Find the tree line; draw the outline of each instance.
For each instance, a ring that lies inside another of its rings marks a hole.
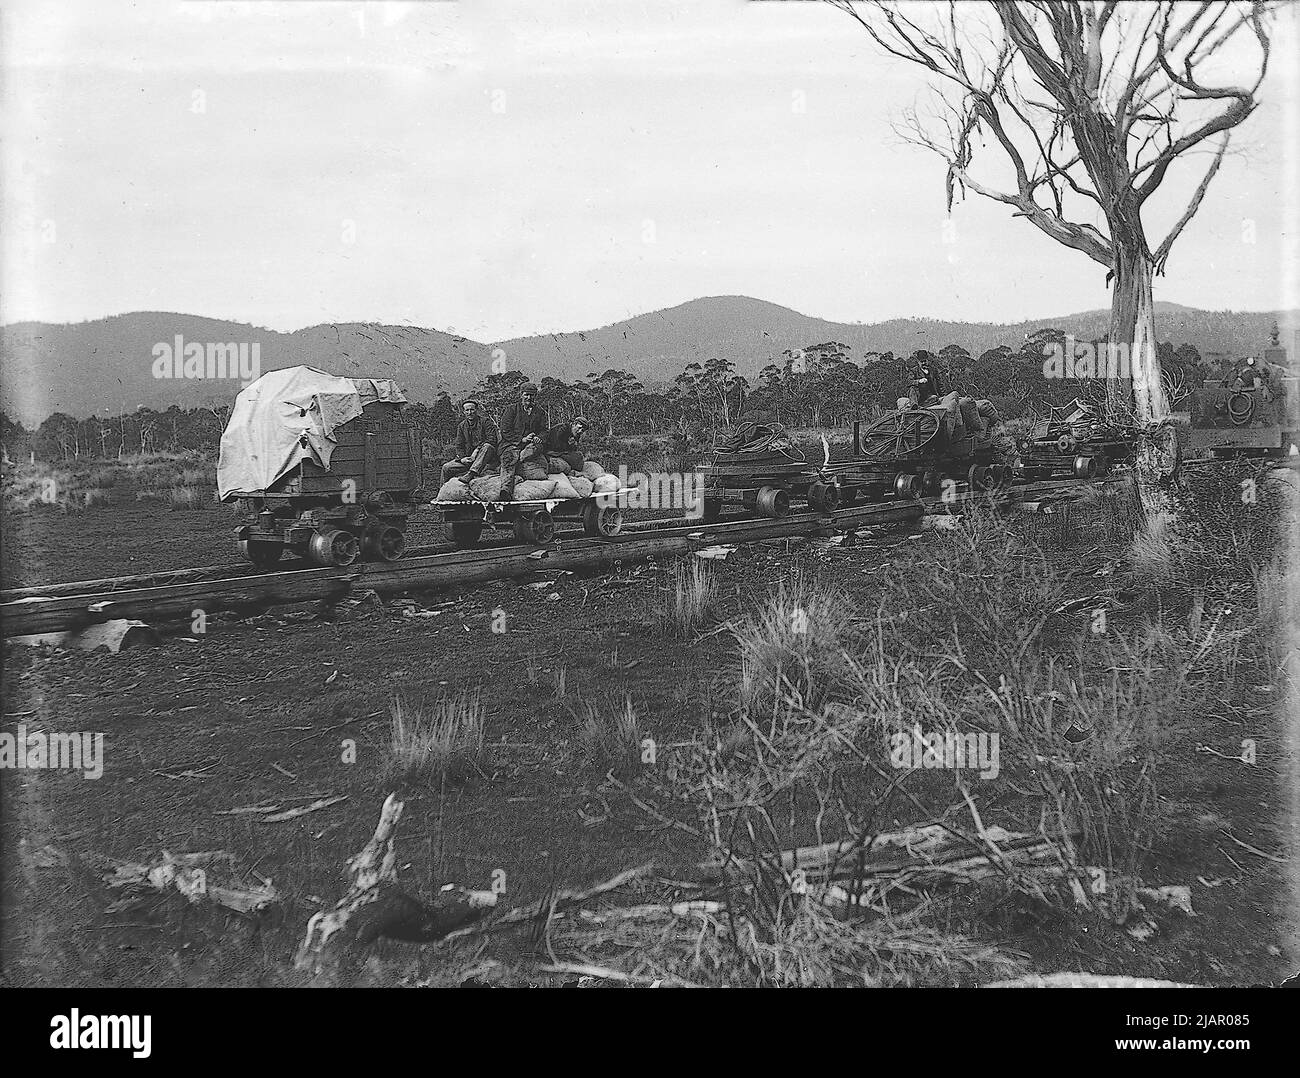
[[[687,365],[671,384],[648,390],[632,373],[613,369],[570,383],[548,376],[538,380],[538,400],[552,423],[583,415],[592,423],[595,437],[673,434],[701,445],[743,416],[800,428],[844,427],[856,419],[870,420],[890,409],[905,394],[920,351],[901,358],[891,351],[867,353],[858,363],[839,342],[827,342],[788,351],[760,371],[752,384],[727,360],[715,359]],[[213,450],[229,418],[230,405],[199,408],[140,409],[122,416],[79,419],[55,412],[32,431],[0,413],[0,441],[7,459],[65,461],[86,458],[109,459],[158,451]],[[1029,336],[1017,350],[1004,345],[973,356],[963,347],[952,343],[934,354],[948,388],[993,402],[1003,416],[1032,414],[1077,398],[1104,400],[1106,383],[1097,379],[1049,379],[1043,374],[1050,347],[1066,344],[1064,332],[1050,328]],[[407,405],[407,414],[420,433],[427,456],[436,457],[454,437],[461,404],[442,392],[431,404],[417,401]],[[1172,405],[1177,409],[1200,380],[1214,375],[1193,345],[1163,343],[1157,349]],[[495,419],[529,378],[517,370],[486,376],[470,394]]]

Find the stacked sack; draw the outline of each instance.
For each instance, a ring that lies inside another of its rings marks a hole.
[[[592,492],[597,494],[616,492],[619,488],[619,482],[618,477],[605,472],[601,465],[593,461],[586,461],[583,467],[583,476],[592,483]]]

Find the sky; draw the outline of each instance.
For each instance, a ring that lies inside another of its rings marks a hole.
[[[892,127],[903,109],[927,100],[920,69],[885,56],[847,16],[823,4],[656,0],[370,3],[10,0],[0,11],[4,137],[0,157],[0,321],[78,321],[138,310],[178,311],[287,330],[325,322],[359,321],[430,326],[484,341],[600,326],[705,295],[749,295],[830,320],[866,323],[906,316],[1007,323],[1110,306],[1104,271],[1081,254],[1062,248],[1001,206],[972,195],[946,215],[941,161],[901,141]],[[1204,308],[1261,310],[1294,306],[1300,73],[1296,10],[1284,12],[1263,97],[1156,285],[1156,298]],[[1173,222],[1199,174],[1172,170],[1167,208],[1152,206],[1148,223]]]

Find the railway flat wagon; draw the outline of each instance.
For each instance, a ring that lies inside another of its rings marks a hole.
[[[740,503],[745,509],[766,516],[779,518],[788,514],[794,500],[805,500],[809,507],[820,512],[833,512],[840,505],[840,491],[837,484],[811,463],[793,443],[783,427],[778,424],[743,423],[718,439],[713,458],[705,474],[704,501],[704,519],[711,522],[717,519],[726,503]]]
[[[1019,445],[1022,470],[1026,479],[1039,480],[1065,476],[1086,479],[1107,475],[1113,467],[1132,467],[1136,461],[1143,434],[1132,422],[1106,417],[1093,405],[1076,400],[1067,406],[1050,407],[1048,416],[1037,421]]]
[[[873,501],[894,497],[909,499],[940,494],[945,480],[968,483],[972,491],[997,491],[1011,484],[1013,470],[1004,460],[993,435],[1000,418],[990,405],[950,393],[929,405],[892,410],[871,424],[853,423],[853,443],[848,458],[831,460],[826,470],[839,482],[846,505],[858,499]]]
[[[266,571],[275,567],[287,551],[318,565],[347,565],[358,559],[393,562],[403,555],[408,516],[423,494],[423,462],[418,434],[402,414],[406,398],[391,380],[340,377],[306,366],[270,372],[241,391],[222,439],[217,488],[222,501],[237,501],[244,515],[235,537],[251,564]]]

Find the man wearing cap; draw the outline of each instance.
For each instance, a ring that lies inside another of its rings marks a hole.
[[[582,436],[590,426],[589,421],[579,415],[569,422],[564,422],[554,425],[547,431],[544,442],[546,455],[564,460],[574,472],[581,472],[585,459],[579,443]]]
[[[459,476],[463,482],[468,483],[481,476],[496,462],[498,438],[496,428],[489,419],[480,415],[479,402],[470,398],[462,404],[463,419],[458,425],[455,443],[456,457],[443,465],[442,476],[444,483],[454,476]]]
[[[537,388],[533,383],[527,383],[520,388],[520,402],[507,406],[502,415],[498,453],[500,461],[501,489],[499,500],[508,501],[512,499],[516,477],[515,470],[526,443],[530,447],[534,445],[540,446],[546,434],[546,418],[541,409],[536,406]]]

